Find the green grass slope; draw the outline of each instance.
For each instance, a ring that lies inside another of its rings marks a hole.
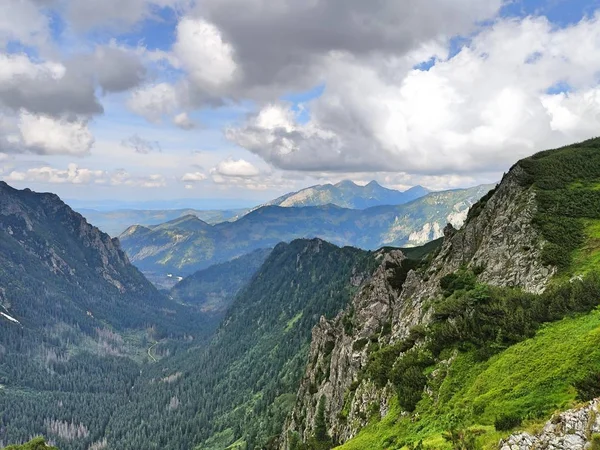
[[[532,338],[515,345],[484,362],[478,362],[472,352],[459,353],[447,369],[446,376],[439,387],[438,396],[434,400],[426,396],[417,406],[415,412],[418,418],[402,417],[397,401],[385,418],[368,426],[355,438],[339,448],[344,450],[408,448],[422,440],[425,448],[440,449],[451,449],[452,445],[442,436],[453,427],[457,426],[470,429],[480,433],[476,442],[483,448],[495,448],[500,438],[508,435],[511,431],[497,432],[494,427],[496,418],[509,414],[515,415],[523,419],[525,428],[534,429],[550,417],[554,412],[568,409],[577,403],[577,391],[572,385],[600,366],[600,310],[589,314],[565,319],[545,326]]]

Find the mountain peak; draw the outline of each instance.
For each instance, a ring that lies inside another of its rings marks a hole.
[[[351,180],[342,180],[334,185],[334,187],[340,188],[357,187],[358,185],[354,182]]]

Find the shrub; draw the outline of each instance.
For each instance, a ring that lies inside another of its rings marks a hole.
[[[368,338],[362,338],[355,341],[354,342],[352,347],[353,349],[353,351],[359,351],[363,350],[366,345],[368,344],[369,340]]]
[[[600,434],[594,434],[591,439],[591,450],[600,450]]]
[[[600,372],[596,372],[590,374],[586,377],[574,383],[574,387],[576,388],[577,392],[577,396],[578,400],[583,401],[589,401],[596,398],[600,397]]]
[[[515,414],[511,413],[505,414],[497,417],[494,423],[495,429],[498,431],[507,431],[511,430],[516,427],[520,426],[522,422],[522,418]]]

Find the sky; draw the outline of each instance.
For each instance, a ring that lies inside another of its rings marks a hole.
[[[391,188],[403,189],[420,184],[436,191],[498,181],[515,161],[539,151],[594,137],[600,129],[600,0],[200,0],[0,0],[0,178],[15,187],[54,192],[81,205],[110,201],[136,204],[182,200],[212,208],[251,205],[306,186],[349,179],[361,184],[374,179]]]

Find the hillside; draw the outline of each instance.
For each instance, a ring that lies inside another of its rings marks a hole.
[[[114,416],[110,424],[109,443],[120,449],[154,448],[167,449],[192,448],[194,443],[200,449],[222,449],[235,442],[242,442],[250,448],[260,448],[277,435],[290,408],[306,361],[312,328],[322,316],[332,318],[345,306],[358,287],[381,262],[383,255],[351,248],[338,248],[322,240],[296,240],[289,244],[280,244],[276,247],[248,286],[240,292],[208,349],[165,361],[135,387],[136,394],[129,405]],[[168,383],[155,382],[158,378],[173,379]]]
[[[175,301],[196,307],[207,317],[210,317],[218,323],[219,320],[231,304],[238,292],[247,285],[255,274],[261,267],[271,252],[271,249],[259,249],[228,262],[219,264],[197,272],[187,277],[175,285],[170,291],[170,295]]]
[[[156,340],[175,341],[201,333],[198,316],[193,310],[177,304],[158,292],[129,261],[120,248],[119,243],[89,224],[53,194],[39,194],[28,190],[18,191],[0,182],[0,385],[0,443],[21,442],[39,434],[47,434],[65,450],[85,448],[101,439],[108,416],[126,400],[125,396],[139,373],[139,363],[147,357],[146,350]]]
[[[265,204],[264,206],[299,207],[333,205],[349,209],[364,209],[377,206],[388,205],[398,205],[408,203],[426,195],[431,191],[421,186],[416,186],[404,192],[385,188],[373,181],[364,186],[360,186],[349,180],[345,180],[338,183],[313,186],[296,192],[289,193]]]
[[[346,209],[331,205],[315,207],[291,208],[268,206],[260,208],[233,222],[207,226],[192,230],[188,222],[198,222],[190,216],[181,220],[153,227],[132,226],[120,238],[124,248],[136,266],[151,277],[159,277],[161,273],[185,276],[216,263],[227,261],[259,248],[273,247],[280,242],[287,242],[299,238],[320,238],[341,246],[352,246],[372,250],[385,246],[405,247],[419,245],[440,237],[444,227],[449,221],[458,227],[464,221],[469,207],[493,187],[486,185],[468,189],[432,193],[410,203],[396,206],[380,206],[363,210]]]
[[[534,434],[513,436],[509,442],[519,442],[518,449],[533,449],[537,439],[555,440],[557,448],[569,448],[568,429],[550,426],[541,438],[532,437],[557,410],[563,411],[600,395],[597,385],[600,363],[600,323],[598,319],[600,299],[600,276],[595,262],[599,256],[597,242],[600,169],[600,140],[595,139],[560,149],[543,152],[515,164],[496,189],[471,208],[466,224],[460,231],[447,226],[442,247],[432,259],[399,281],[391,271],[380,268],[369,283],[364,285],[346,310],[333,320],[320,322],[314,330],[308,365],[294,407],[281,436],[280,448],[298,449],[329,448],[343,443],[342,449],[384,448],[464,449],[495,448],[514,431],[526,429]],[[573,429],[582,445],[591,441],[593,426]]]

